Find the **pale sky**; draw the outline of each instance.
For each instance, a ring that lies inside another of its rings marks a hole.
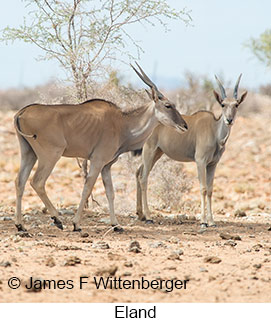
[[[139,63],[149,75],[154,77],[159,87],[170,88],[183,82],[185,70],[201,75],[205,74],[212,78],[214,74],[223,75],[226,80],[235,82],[239,74],[243,72],[242,85],[252,89],[266,83],[271,83],[271,70],[267,70],[264,65],[257,61],[248,49],[244,48],[243,44],[251,37],[256,37],[265,30],[271,27],[271,0],[229,0],[225,1],[213,0],[167,0],[175,7],[181,9],[185,7],[191,11],[192,21],[193,26],[186,27],[184,23],[174,21],[170,23],[171,32],[165,33],[161,27],[149,27],[147,31],[137,26],[132,29],[132,36],[139,41],[145,52],[141,56]],[[35,59],[41,52],[34,45],[17,42],[7,45],[0,43],[1,48],[0,55],[1,66],[0,89],[22,86],[33,86],[45,83],[52,78],[63,78],[63,73],[56,62],[50,62],[36,61]],[[2,4],[0,14],[0,30],[7,25],[15,26],[21,22],[25,13],[24,4],[21,0],[1,0]],[[115,65],[126,78],[127,83],[132,82],[140,85],[133,71],[126,65],[119,63]]]

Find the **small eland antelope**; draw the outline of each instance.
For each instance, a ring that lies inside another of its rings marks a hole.
[[[90,100],[78,105],[50,105],[32,104],[21,109],[14,117],[14,123],[20,146],[21,156],[21,165],[16,181],[16,226],[19,231],[26,231],[22,224],[21,203],[25,184],[36,161],[38,160],[38,167],[30,183],[44,204],[58,228],[63,229],[62,223],[58,218],[58,212],[49,199],[46,193],[45,184],[55,165],[61,156],[68,157],[76,157],[91,160],[91,166],[85,182],[79,207],[73,219],[74,231],[81,231],[79,226],[83,209],[99,174],[101,173],[109,205],[111,223],[115,231],[119,231],[117,220],[114,213],[114,194],[111,175],[111,167],[122,153],[141,148],[154,129],[160,122],[166,126],[172,127],[181,133],[187,130],[187,125],[172,103],[160,92],[156,86],[147,76],[138,64],[139,71],[132,66],[136,73],[151,89],[152,100],[147,104],[131,112],[124,113],[113,103],[99,99]]]
[[[201,194],[201,227],[215,226],[212,213],[211,201],[213,188],[213,183],[216,166],[225,150],[225,145],[229,137],[232,126],[239,106],[244,100],[247,94],[246,90],[238,100],[238,89],[241,76],[240,75],[235,86],[233,94],[233,98],[228,98],[224,88],[220,81],[216,78],[220,89],[221,95],[214,90],[214,95],[222,109],[222,114],[217,120],[212,112],[204,111],[199,111],[190,116],[182,115],[188,126],[188,131],[182,134],[179,133],[172,128],[169,128],[162,125],[157,126],[144,145],[142,155],[142,164],[137,171],[136,175],[137,181],[137,213],[140,220],[145,220],[151,223],[147,199],[147,185],[149,173],[159,158],[164,154],[176,161],[185,162],[196,162]],[[206,194],[207,196],[207,217],[205,212]]]

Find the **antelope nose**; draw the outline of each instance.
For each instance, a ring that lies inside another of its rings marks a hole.
[[[233,119],[231,118],[227,118],[227,121],[229,125],[232,124]]]

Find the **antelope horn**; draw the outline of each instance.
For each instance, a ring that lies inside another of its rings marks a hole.
[[[154,89],[156,92],[159,98],[160,99],[164,98],[164,95],[159,91],[157,87],[150,79],[145,73],[142,68],[141,68],[137,62],[135,62],[140,71],[140,73],[131,63],[130,65],[143,82],[149,86],[149,87]]]
[[[237,81],[234,89],[233,96],[236,100],[238,96],[238,89],[240,81],[242,74],[242,72],[239,76],[238,80]]]
[[[216,75],[215,76],[215,77],[220,89],[222,97],[222,99],[223,101],[226,97],[226,93],[224,88],[222,84],[219,79],[218,79]]]

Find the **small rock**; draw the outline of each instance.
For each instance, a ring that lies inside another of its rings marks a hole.
[[[126,277],[128,276],[130,276],[133,275],[129,272],[125,272],[121,275]]]
[[[76,266],[74,265],[79,264],[81,263],[81,259],[79,257],[75,256],[73,256],[69,257],[69,258],[65,260],[64,265],[65,266]]]
[[[13,219],[11,217],[7,216],[2,216],[1,218],[0,216],[0,220],[5,221],[10,221]]]
[[[124,260],[125,258],[124,256],[116,253],[110,252],[109,251],[107,255],[110,261],[111,260]]]
[[[17,236],[14,236],[12,240],[14,240],[12,241],[16,243],[21,241],[21,238],[20,237],[16,235]]]
[[[27,238],[32,238],[33,237],[32,234],[28,233],[29,232],[19,231],[21,232],[17,232],[16,235],[17,236],[24,238],[26,237]],[[14,242],[16,242],[15,240]]]
[[[263,266],[260,264],[254,264],[253,267],[257,269],[259,269]]]
[[[228,241],[224,243],[224,245],[228,245],[229,246],[234,247],[238,244],[236,242],[232,240],[228,240]]]
[[[208,272],[208,270],[206,268],[200,267],[200,272]]]
[[[184,235],[197,235],[197,233],[192,231],[190,232],[183,232]]]
[[[165,247],[165,244],[161,241],[157,241],[159,242],[149,243],[149,245],[152,249],[153,248]]]
[[[219,258],[215,256],[208,256],[204,258],[204,262],[206,263],[217,264],[221,262],[222,260]]]
[[[167,259],[172,260],[182,260],[180,257],[180,256],[181,255],[176,252],[172,252],[168,257]]]
[[[79,235],[83,238],[85,238],[89,237],[89,233],[85,232],[83,232]]]
[[[84,239],[79,242],[83,243],[93,243],[93,240],[91,239]]]
[[[51,268],[55,266],[56,265],[55,261],[53,257],[49,257],[46,261],[45,265],[46,263],[46,267],[47,266]]]
[[[74,215],[74,211],[73,210],[65,209],[59,209],[59,214],[62,215]]]
[[[239,240],[240,242],[241,238],[241,237],[237,235],[233,235],[228,233],[220,233],[220,235],[219,235],[222,239],[227,240]]]
[[[180,256],[184,254],[183,250],[182,249],[178,249],[178,250],[173,251]]]
[[[257,244],[253,246],[252,249],[257,252],[259,252],[261,248],[262,248],[264,247],[260,244]]]
[[[216,277],[212,276],[209,276],[208,281],[209,279],[209,282],[216,280]]]
[[[139,253],[141,252],[141,248],[139,242],[135,240],[134,240],[130,243],[128,251],[129,250],[130,252]]]
[[[178,244],[180,241],[180,239],[176,237],[172,236],[171,239],[170,237],[168,241],[171,243]]]
[[[92,246],[92,248],[101,249],[108,249],[110,248],[108,244],[109,243],[107,243],[103,241],[98,241],[97,243],[93,243]]]
[[[11,266],[11,263],[8,261],[1,261],[0,263],[0,267],[6,267],[4,268],[9,267]]]
[[[199,234],[203,234],[203,233],[207,232],[207,228],[200,228],[198,231]]]
[[[113,266],[101,268],[97,270],[95,274],[98,276],[115,276],[116,271],[117,273],[118,267],[115,265],[111,265]]]
[[[133,267],[133,264],[130,260],[129,262],[125,262],[124,265],[124,266],[129,268]]]
[[[103,218],[99,220],[100,223],[109,224],[107,225],[111,224],[111,222],[110,218],[106,217],[108,218]]]
[[[267,231],[271,231],[271,225],[267,230]]]
[[[29,222],[33,220],[33,216],[28,215],[30,214],[25,214],[23,217],[24,221]]]
[[[169,266],[171,267],[167,267],[164,269],[171,270],[177,270],[177,267],[173,266]]]
[[[245,212],[245,211],[238,209],[237,209],[234,214],[235,217],[246,217],[247,216]]]
[[[39,237],[41,237],[45,235],[41,232],[40,232],[36,235]]]

